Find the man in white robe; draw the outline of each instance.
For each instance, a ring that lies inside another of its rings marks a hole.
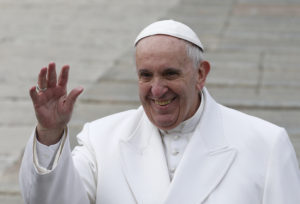
[[[203,46],[195,33],[184,24],[170,20],[153,23],[144,29],[138,36],[135,42],[136,50],[136,66],[139,82],[139,94],[142,106],[135,110],[131,110],[109,116],[86,124],[81,133],[77,136],[79,145],[71,152],[69,142],[67,124],[71,117],[73,105],[84,88],[75,88],[67,95],[66,89],[69,66],[64,66],[57,81],[54,62],[41,69],[37,86],[32,87],[30,91],[38,123],[26,147],[20,171],[20,184],[25,204],[49,203],[62,204],[68,203],[77,204],[99,203],[106,204],[134,204],[192,204],[196,203],[211,204],[300,204],[300,176],[298,164],[294,150],[284,129],[273,124],[228,108],[216,103],[204,86],[206,78],[210,70],[210,65],[203,57]]]

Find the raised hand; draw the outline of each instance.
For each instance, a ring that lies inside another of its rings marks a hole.
[[[77,98],[82,92],[83,88],[81,87],[73,89],[68,95],[67,92],[67,87],[69,68],[68,64],[62,67],[61,72],[57,82],[57,76],[55,68],[55,63],[50,63],[48,67],[42,68],[39,74],[38,79],[38,84],[30,89],[30,95],[33,103],[36,116],[38,121],[37,130],[38,140],[45,145],[49,145],[57,143],[60,139],[62,135],[64,129],[68,122],[70,121],[74,105]]]

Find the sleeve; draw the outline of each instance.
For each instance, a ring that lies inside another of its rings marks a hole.
[[[63,140],[60,145],[61,149],[58,149],[54,160],[57,160],[57,165],[46,172],[41,173],[35,164],[34,157],[35,146],[34,145],[35,132],[33,132],[25,148],[20,171],[19,179],[21,192],[25,203],[28,204],[51,204],[55,203],[64,204],[70,203],[75,204],[90,204],[95,202],[90,200],[84,184],[81,178],[80,171],[75,167],[70,148],[68,132],[64,143]],[[85,167],[87,163],[82,163],[81,169]],[[77,162],[80,167],[79,162]]]
[[[286,132],[283,128],[273,145],[272,151],[271,153],[266,176],[265,185],[263,204],[300,204],[300,174],[299,167],[295,152]]]
[[[48,146],[41,143],[37,140],[37,138],[36,134],[34,135],[33,142],[33,158],[34,164],[38,172],[42,174],[48,173],[56,167],[58,160],[60,156],[63,145],[67,136],[67,127],[66,129],[63,136],[58,143]]]

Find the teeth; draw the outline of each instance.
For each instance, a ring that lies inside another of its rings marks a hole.
[[[161,101],[155,100],[155,104],[157,104],[163,106],[168,104],[171,103],[171,100]]]

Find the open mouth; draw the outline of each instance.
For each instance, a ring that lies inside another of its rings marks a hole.
[[[165,100],[154,100],[154,103],[161,106],[165,106],[171,103],[175,98],[175,96],[173,99]]]
[[[163,106],[167,105],[171,103],[171,100],[161,101],[159,101],[155,100],[155,102],[154,100],[155,104]]]

